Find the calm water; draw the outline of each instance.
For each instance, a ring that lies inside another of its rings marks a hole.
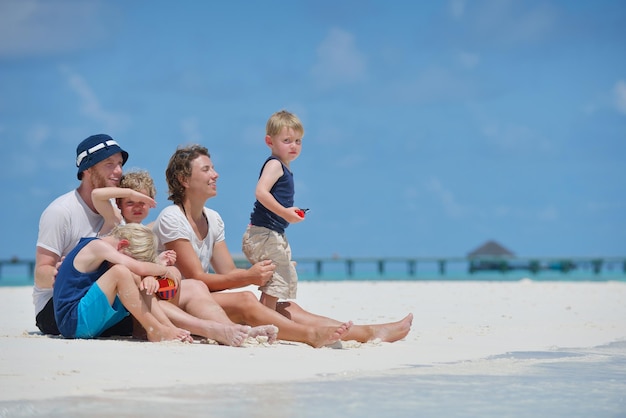
[[[626,342],[617,342],[606,346],[583,350],[565,349],[543,352],[513,352],[477,361],[424,366],[416,365],[383,375],[347,379],[334,376],[320,376],[318,380],[287,383],[181,386],[158,389],[127,389],[109,392],[101,396],[73,397],[48,400],[0,402],[0,417],[37,416],[61,417],[122,415],[126,417],[161,416],[252,417],[368,417],[374,416],[419,417],[622,417],[626,416]]]
[[[356,281],[363,280],[368,281],[383,280],[390,280],[425,281],[429,280],[440,281],[518,281],[524,279],[531,279],[537,281],[564,281],[568,282],[587,281],[617,281],[626,282],[626,274],[616,271],[597,274],[586,272],[579,272],[559,273],[551,272],[535,274],[520,272],[498,273],[477,273],[471,274],[461,271],[442,274],[431,272],[424,272],[413,275],[399,272],[393,273],[389,272],[382,275],[372,272],[356,273],[350,276],[342,272],[331,272],[318,276],[313,273],[299,273],[299,281],[337,281],[352,280]],[[0,287],[33,285],[33,278],[24,276],[8,276],[4,274],[0,277]]]
[[[318,274],[316,263],[309,260],[298,263],[298,274],[301,281],[381,280],[441,280],[445,281],[464,280],[505,281],[516,281],[527,278],[540,281],[626,281],[623,261],[606,262],[597,275],[590,264],[581,263],[575,268],[567,272],[563,272],[557,269],[550,269],[546,267],[537,273],[533,273],[527,270],[511,270],[507,272],[491,271],[484,271],[469,273],[467,261],[446,262],[443,273],[436,261],[416,263],[412,270],[407,262],[388,259],[381,268],[376,260],[357,260],[350,267],[346,260],[339,260],[325,261],[322,266],[322,273]],[[33,279],[29,275],[29,267],[24,265],[3,264],[0,271],[0,286],[20,286],[33,284]],[[243,267],[248,265],[246,261],[239,260]]]

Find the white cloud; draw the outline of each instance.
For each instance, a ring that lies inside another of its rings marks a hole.
[[[42,158],[41,145],[51,137],[51,130],[49,126],[39,123],[35,123],[24,132],[23,136],[10,141],[9,157],[7,159],[9,167],[8,175],[13,178],[19,178],[25,176],[30,176],[38,172],[41,168],[41,156]],[[49,154],[46,157],[47,161],[54,160]]]
[[[363,54],[357,49],[353,35],[348,32],[338,29],[332,29],[317,49],[317,62],[312,69],[312,76],[324,87],[330,87],[342,84],[358,82],[366,79],[366,60]]]
[[[189,117],[181,120],[181,129],[187,143],[199,143],[202,139],[202,135],[199,128],[197,118],[193,117]]]
[[[92,0],[77,1],[57,0],[21,0],[17,1],[0,1],[0,57],[27,56],[45,55],[76,50],[83,48],[106,37],[107,33],[113,32],[111,17],[104,2]]]
[[[551,150],[553,146],[550,141],[543,138],[528,126],[511,124],[507,125],[502,125],[495,123],[486,123],[482,129],[482,133],[490,143],[505,152],[538,151],[546,152]]]
[[[476,31],[489,39],[506,45],[539,41],[545,38],[555,27],[558,22],[557,10],[554,6],[544,3],[536,5],[531,5],[524,2],[519,2],[511,0],[486,0],[486,1],[471,3],[472,7],[471,13],[474,18],[471,23]],[[470,9],[465,13],[470,16]]]
[[[466,1],[464,0],[451,0],[449,3],[448,8],[453,18],[458,19],[462,18],[465,12]]]
[[[626,114],[626,81],[620,80],[615,84],[614,91],[615,103],[617,110],[621,113]]]
[[[555,221],[559,219],[559,213],[558,208],[551,204],[550,204],[543,208],[536,209],[525,207],[513,207],[505,205],[496,206],[492,211],[493,215],[498,218],[509,219],[513,221],[540,221],[544,222]]]
[[[350,140],[350,135],[348,135],[339,128],[331,124],[323,124],[318,125],[316,135],[309,138],[307,138],[306,132],[304,137],[305,145],[309,140],[313,143],[318,144],[335,144],[343,142],[347,139]]]
[[[537,214],[538,219],[542,221],[553,221],[558,220],[559,216],[559,212],[557,208],[551,205],[547,207],[540,210]]]
[[[426,103],[446,101],[462,101],[475,96],[477,89],[472,82],[467,81],[461,77],[457,76],[445,68],[433,68],[427,69],[415,77],[415,79],[396,84],[389,90],[393,100],[404,101],[414,103]]]
[[[361,165],[366,159],[363,155],[357,154],[349,154],[344,156],[336,162],[336,166],[342,168],[346,169],[350,169]]]
[[[81,101],[81,113],[93,120],[102,124],[102,129],[108,132],[116,131],[125,128],[129,122],[129,118],[125,115],[112,112],[103,109],[97,97],[84,78],[67,67],[61,67],[60,70],[65,77],[72,90],[78,95]]]
[[[458,54],[458,60],[464,68],[471,69],[475,68],[478,64],[480,60],[480,58],[478,54],[471,53],[467,52],[462,52]]]
[[[457,201],[453,193],[444,187],[440,180],[436,178],[431,178],[426,185],[427,189],[433,193],[437,197],[443,208],[446,214],[453,218],[459,218],[464,214],[465,210]]]
[[[43,142],[49,139],[51,134],[51,130],[49,126],[41,124],[36,124],[27,131],[25,140],[28,145],[31,149],[38,150]]]

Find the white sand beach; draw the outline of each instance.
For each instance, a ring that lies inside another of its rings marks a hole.
[[[154,343],[125,340],[68,340],[40,335],[34,324],[30,287],[0,287],[0,301],[4,314],[0,319],[0,402],[110,395],[134,389],[165,389],[183,385],[278,383],[397,374],[411,368],[445,373],[445,365],[467,361],[467,368],[487,376],[511,372],[511,367],[523,367],[523,362],[509,363],[507,371],[491,366],[481,366],[480,359],[511,352],[530,351],[547,351],[571,347],[594,347],[626,339],[626,282],[538,282],[524,280],[516,282],[407,281],[373,282],[302,282],[299,286],[299,304],[314,312],[360,324],[397,321],[411,311],[415,317],[411,331],[405,339],[394,343],[373,342],[365,344],[350,342],[318,349],[302,344],[281,341],[271,346],[251,343],[239,348],[200,343]]]

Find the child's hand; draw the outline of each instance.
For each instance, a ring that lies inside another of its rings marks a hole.
[[[161,265],[168,266],[172,266],[175,264],[176,260],[176,252],[173,250],[168,250],[161,252],[158,256],[157,263]]]
[[[58,273],[58,271],[61,265],[65,259],[65,256],[64,256],[56,263],[55,268],[52,277],[52,282],[53,286],[55,281],[56,281],[56,277]]]
[[[147,295],[151,295],[155,293],[159,288],[159,286],[158,282],[154,276],[147,276],[142,279],[139,288],[140,291],[145,290]]]
[[[65,256],[62,256],[60,260],[60,261],[57,262],[55,266],[55,268],[57,271],[65,259]]]
[[[167,270],[166,274],[164,277],[174,280],[176,287],[178,288],[182,279],[182,276],[180,272],[176,267],[171,266],[167,268]]]
[[[291,224],[300,222],[304,220],[306,211],[308,211],[308,209],[301,209],[297,207],[290,207],[292,208],[287,208],[287,216],[283,218]]]

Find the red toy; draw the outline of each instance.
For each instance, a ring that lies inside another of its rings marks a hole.
[[[309,209],[307,208],[305,209],[300,209],[296,210],[296,213],[302,218],[304,218],[307,211],[309,211]]]
[[[159,289],[157,292],[157,294],[161,299],[168,300],[172,298],[176,295],[177,291],[174,280],[167,278],[157,278],[157,282],[159,283]]]

